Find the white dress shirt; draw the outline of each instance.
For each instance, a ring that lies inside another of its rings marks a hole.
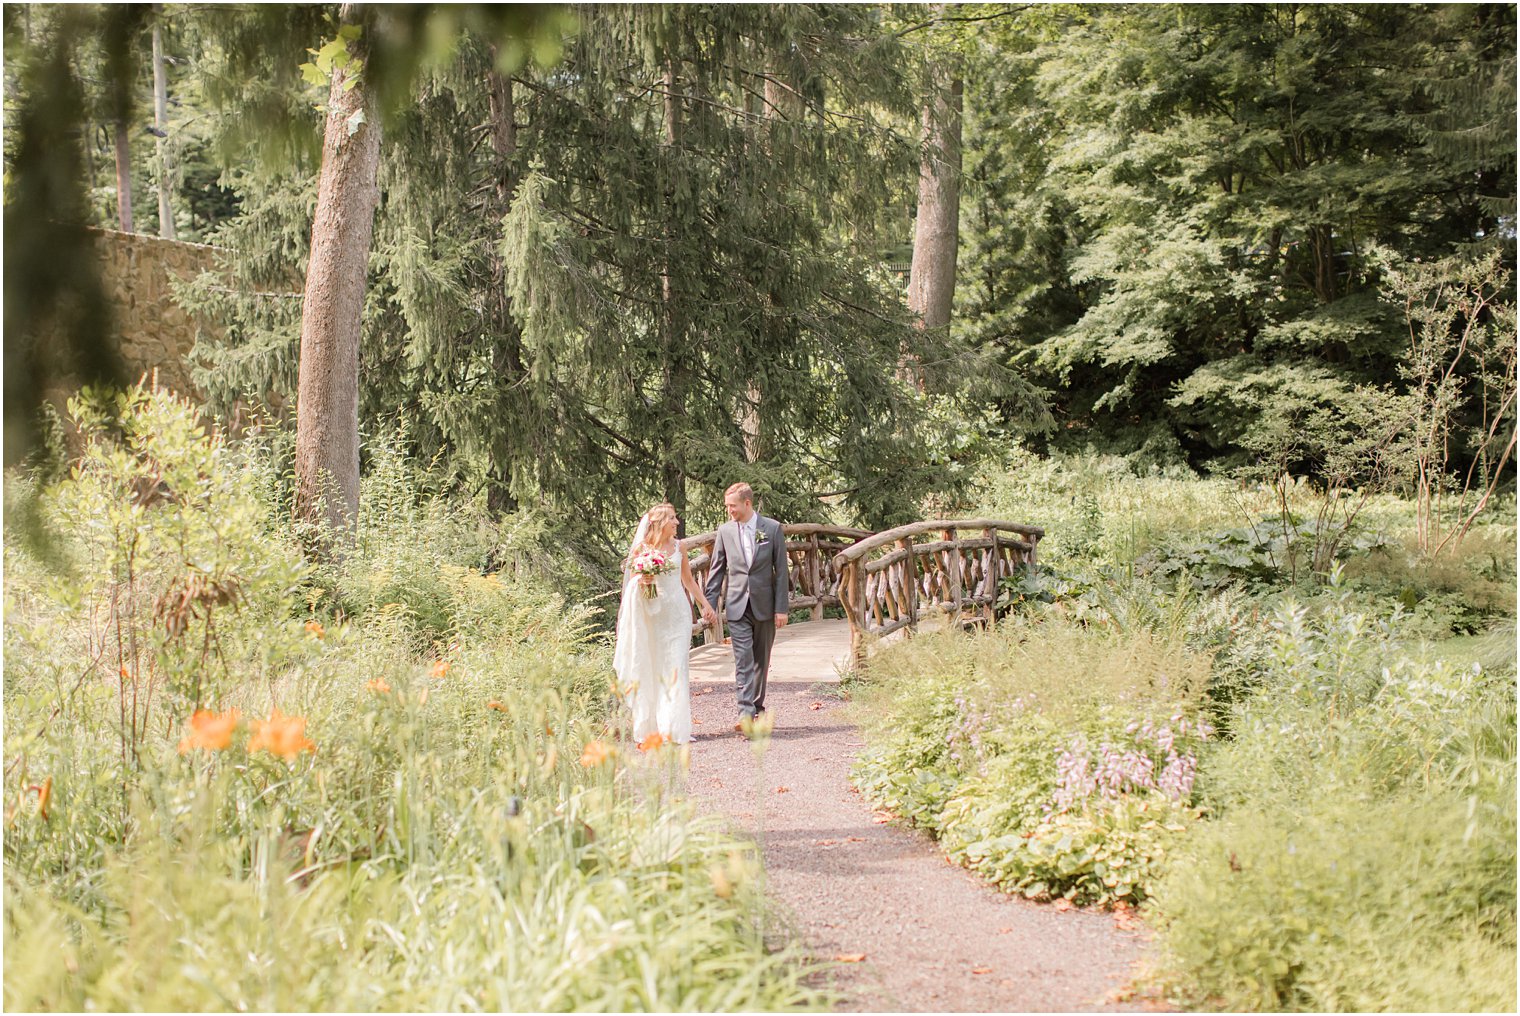
[[[747,565],[752,565],[755,546],[755,530],[756,516],[752,514],[748,521],[739,523],[739,532],[740,540]]]

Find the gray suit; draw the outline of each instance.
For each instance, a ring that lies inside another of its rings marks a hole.
[[[728,622],[734,656],[737,698],[740,713],[750,717],[764,711],[764,698],[772,645],[775,637],[775,616],[788,611],[789,575],[782,524],[756,514],[754,520],[755,541],[751,559],[746,561],[738,523],[731,520],[718,528],[714,542],[705,595],[716,611],[719,607],[718,598],[727,577],[727,590],[722,611]]]

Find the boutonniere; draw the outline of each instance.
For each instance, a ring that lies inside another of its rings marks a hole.
[[[765,531],[761,530],[757,526],[755,534],[755,543],[758,545],[766,544],[769,540],[769,536]]]

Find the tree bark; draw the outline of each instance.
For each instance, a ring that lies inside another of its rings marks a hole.
[[[664,411],[667,437],[662,450],[662,484],[665,498],[676,510],[680,523],[677,536],[684,536],[686,499],[684,471],[676,457],[681,423],[685,415],[686,372],[679,341],[680,330],[679,313],[673,282],[672,231],[668,225],[665,232],[666,254],[662,284],[665,357],[665,390]],[[676,158],[675,147],[680,139],[681,111],[679,87],[674,61],[670,58],[667,62],[664,78],[665,94],[665,136],[670,158]],[[675,209],[667,204],[667,215],[673,217]],[[676,199],[673,192],[667,200]]]
[[[518,145],[512,80],[495,68],[496,48],[491,48],[492,67],[487,73],[487,84],[491,142],[494,159],[495,185],[495,203],[491,210],[493,221],[499,225],[508,212],[519,181],[514,162]],[[511,301],[507,294],[505,263],[498,244],[493,244],[489,258],[492,286],[488,309],[493,340],[492,360],[501,388],[524,375],[520,332],[511,311]],[[510,491],[511,469],[511,445],[506,439],[498,439],[493,450],[491,486],[487,493],[487,509],[494,512],[514,511],[518,506]]]
[[[160,5],[155,5],[155,19],[152,29],[152,53],[154,84],[155,124],[156,129],[155,150],[157,164],[159,235],[170,240],[178,238],[170,204],[170,168],[168,164],[166,140],[167,134],[167,76],[162,44],[161,20],[162,14]]]
[[[364,82],[345,90],[346,79],[363,71],[357,60],[344,69],[333,69],[302,316],[295,457],[297,517],[319,527],[318,554],[338,554],[340,538],[347,536],[357,516],[359,472],[358,411],[359,350],[367,266],[378,199],[377,175],[380,134]],[[345,5],[342,21],[348,21],[349,5]]]
[[[116,184],[117,188],[119,229],[128,234],[134,231],[131,187],[129,134],[126,121],[118,120],[113,123],[115,150]]]
[[[942,64],[932,69],[929,78],[930,93],[922,114],[923,139],[913,253],[907,303],[925,330],[947,326],[950,320],[956,279],[961,151],[961,121],[963,82],[958,73]]]
[[[756,463],[771,456],[771,444],[763,424],[765,397],[758,375],[748,381],[739,408],[739,423],[746,463]],[[796,90],[786,86],[780,79],[781,71],[773,68],[764,79],[761,115],[769,122],[799,120],[803,112],[801,99]],[[781,334],[785,327],[775,311],[782,301],[774,289],[769,295],[772,312],[764,317],[762,326],[769,332],[768,348],[779,349],[785,337]],[[765,151],[760,157],[769,158],[771,153]]]

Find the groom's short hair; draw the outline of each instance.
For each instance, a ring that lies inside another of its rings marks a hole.
[[[726,489],[725,493],[725,497],[732,496],[736,496],[742,500],[753,503],[754,499],[754,493],[752,487],[747,483],[742,481],[733,484]]]

